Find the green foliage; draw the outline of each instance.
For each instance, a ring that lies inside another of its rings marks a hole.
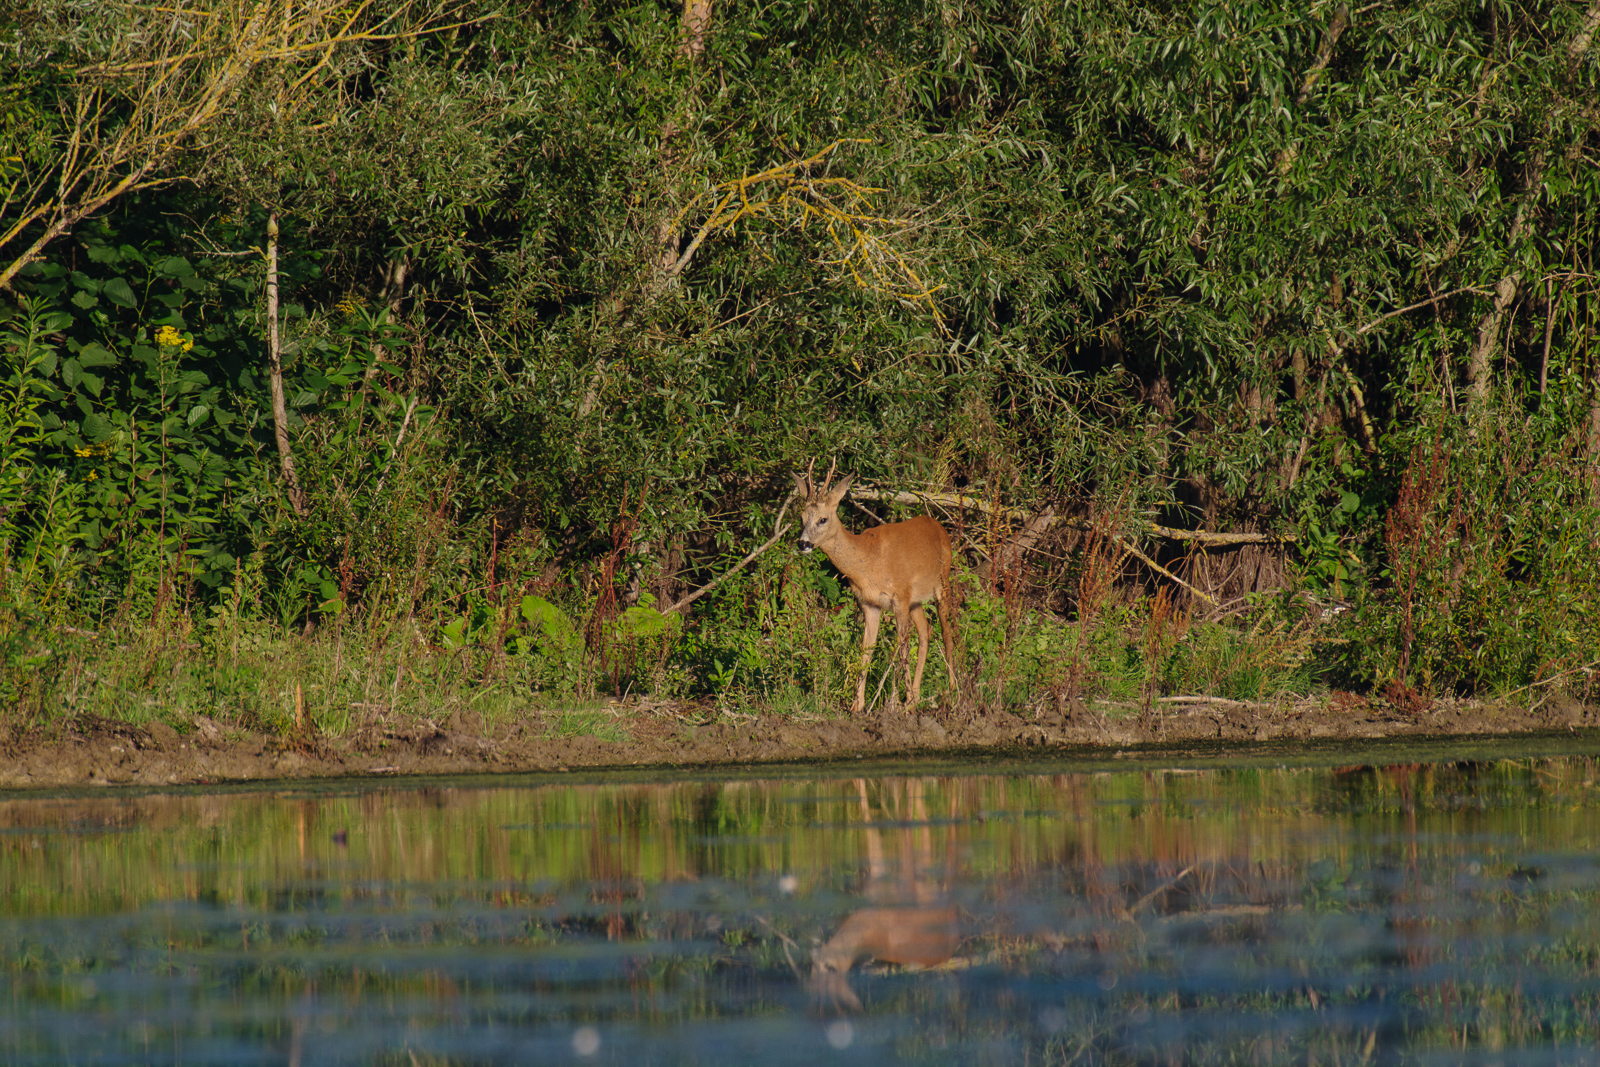
[[[553,738],[566,738],[584,736],[592,736],[602,741],[619,742],[626,740],[626,731],[616,717],[603,711],[564,711],[555,715],[546,735]]]
[[[1547,682],[1582,687],[1600,646],[1600,562],[1593,551],[1593,532],[1600,521],[1600,507],[1588,492],[1584,453],[1546,421],[1487,417],[1483,423],[1457,421],[1441,415],[1393,442],[1396,462],[1403,462],[1397,499],[1387,518],[1384,536],[1387,590],[1365,597],[1355,624],[1351,667],[1359,675],[1398,679],[1427,690],[1507,693]]]
[[[1319,666],[1315,617],[1287,610],[1275,600],[1259,605],[1248,626],[1238,627],[1209,622],[1193,624],[1160,666],[1161,689],[1175,693],[1212,695],[1234,700],[1257,702],[1308,695],[1317,686]]]
[[[1278,564],[1215,594],[1232,609],[1262,588],[1289,586],[1361,607],[1337,666],[1349,686],[1402,678],[1447,689],[1583,688],[1595,587],[1581,548],[1594,511],[1596,286],[1597,67],[1569,49],[1582,11],[1552,2],[1348,10],[1335,4],[882,6],[781,2],[714,10],[697,51],[675,6],[551,7],[514,20],[469,1],[451,33],[343,43],[310,76],[265,64],[178,161],[195,181],[134,188],[51,243],[6,297],[0,529],[6,619],[17,634],[186,617],[204,635],[219,613],[281,633],[321,628],[376,639],[404,623],[464,669],[567,697],[631,691],[831,709],[851,689],[860,616],[830,570],[773,553],[676,616],[659,599],[713,579],[765,538],[792,471],[830,460],[886,488],[966,492],[994,504],[1140,524],[1295,533],[1298,575]],[[961,631],[981,701],[1018,704],[1049,690],[1133,698],[1162,687],[1299,692],[1303,634],[1260,621],[1202,624],[1205,601],[1156,603],[1156,572],[1118,564],[1115,594],[1070,588],[1086,549],[970,595]],[[56,6],[26,25],[0,107],[0,180],[18,204],[65,151],[59,106],[74,64],[110,52],[128,15]],[[265,220],[279,217],[286,439],[307,506],[288,506],[271,409],[263,309]],[[990,549],[975,512],[950,519],[968,564]],[[1445,442],[1440,474],[1416,447],[1422,425]],[[50,642],[7,645],[21,664]],[[881,650],[868,684],[876,692],[891,658]]]

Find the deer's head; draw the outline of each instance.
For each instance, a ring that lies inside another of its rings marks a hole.
[[[809,553],[835,536],[841,528],[835,511],[853,481],[853,476],[847,476],[830,487],[833,470],[832,465],[820,488],[813,482],[810,471],[794,475],[796,493],[803,499],[802,528],[797,547],[803,552]]]

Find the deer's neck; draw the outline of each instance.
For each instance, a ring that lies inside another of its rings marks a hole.
[[[817,545],[837,568],[848,577],[853,578],[876,564],[875,554],[869,550],[869,540],[839,525],[831,539]]]

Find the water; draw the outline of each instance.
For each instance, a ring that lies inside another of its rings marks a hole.
[[[1477,753],[1472,760],[1335,766],[911,765],[787,769],[782,776],[659,781],[556,777],[202,792],[26,796],[0,801],[0,1064],[739,1064],[924,1062],[974,1064],[1587,1063],[1600,1060],[1600,809],[1592,756],[1503,757]]]

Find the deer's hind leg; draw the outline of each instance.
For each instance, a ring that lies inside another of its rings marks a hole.
[[[908,612],[909,620],[915,625],[919,640],[917,657],[914,676],[911,675],[909,660],[906,665],[909,689],[909,706],[915,707],[920,701],[920,694],[931,637],[930,624],[922,605],[917,605]],[[906,629],[902,624],[902,648],[907,638]]]

